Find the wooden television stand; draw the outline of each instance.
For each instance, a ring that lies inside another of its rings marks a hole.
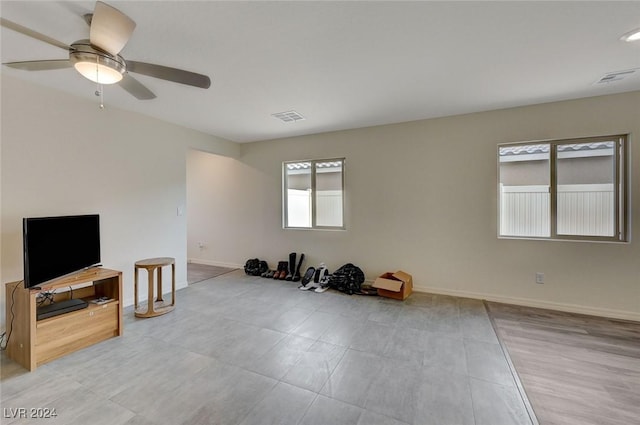
[[[7,347],[7,356],[31,371],[43,364],[68,354],[112,337],[119,336],[123,334],[122,307],[122,272],[103,268],[91,268],[50,281],[40,285],[40,289],[25,289],[22,281],[6,283],[6,320],[7,334],[11,331]],[[46,292],[54,292],[53,300],[60,301],[76,298],[82,298],[89,303],[89,307],[37,321],[37,296]],[[106,297],[113,300],[99,306],[89,301],[100,297]]]

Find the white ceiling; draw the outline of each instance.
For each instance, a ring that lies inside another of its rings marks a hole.
[[[155,100],[138,101],[116,85],[105,87],[105,107],[116,107],[148,115],[238,142],[247,142],[422,119],[584,97],[640,90],[640,44],[619,41],[620,35],[640,26],[640,2],[397,2],[313,2],[106,1],[136,20],[137,28],[121,54],[124,58],[182,68],[211,76],[212,86],[205,90],[132,74],[158,95]],[[77,1],[15,2],[1,1],[1,16],[68,44],[88,36],[88,28],[80,16],[93,10],[94,2]],[[30,72],[1,67],[3,73],[68,92],[98,102],[94,94],[95,86],[72,69]],[[3,28],[1,34],[1,62],[67,58],[65,51]],[[606,84],[593,84],[606,73],[634,68],[639,71],[623,80]],[[287,124],[273,118],[271,114],[294,109],[307,120]]]

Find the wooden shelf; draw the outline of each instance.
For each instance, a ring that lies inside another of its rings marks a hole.
[[[122,272],[103,268],[94,268],[76,273],[45,283],[38,290],[24,288],[22,281],[6,283],[6,315],[7,331],[11,326],[11,335],[7,348],[7,356],[31,371],[38,366],[109,338],[122,335],[123,331],[122,310]],[[37,300],[39,293],[54,292],[53,298],[56,302],[74,298],[81,298],[88,302],[94,298],[107,297],[114,300],[101,305],[89,303],[89,307],[41,320],[37,320]]]

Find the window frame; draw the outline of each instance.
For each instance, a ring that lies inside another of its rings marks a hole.
[[[342,158],[331,158],[282,161],[282,227],[286,230],[346,230],[345,217],[345,166],[346,160],[343,156]],[[324,162],[341,162],[341,204],[342,226],[325,226],[317,225],[316,196],[316,164]],[[307,162],[311,163],[311,227],[306,227],[288,226],[288,183],[287,164],[298,163]]]
[[[629,183],[630,175],[629,134],[612,135],[578,138],[542,140],[506,143],[498,144],[496,153],[497,161],[497,218],[497,233],[499,239],[549,240],[560,241],[604,242],[615,243],[630,243],[630,233],[629,212],[631,191]],[[613,151],[614,161],[614,229],[614,236],[576,235],[557,234],[558,216],[557,151],[559,145],[605,142],[615,142]],[[549,226],[550,236],[528,236],[506,235],[501,234],[502,224],[500,158],[500,149],[506,147],[527,145],[532,144],[549,144]]]

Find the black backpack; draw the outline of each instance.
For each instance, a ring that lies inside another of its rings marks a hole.
[[[246,261],[244,268],[245,274],[253,276],[259,276],[268,270],[268,265],[266,261],[260,260],[257,258],[253,258],[255,259],[250,259]]]

